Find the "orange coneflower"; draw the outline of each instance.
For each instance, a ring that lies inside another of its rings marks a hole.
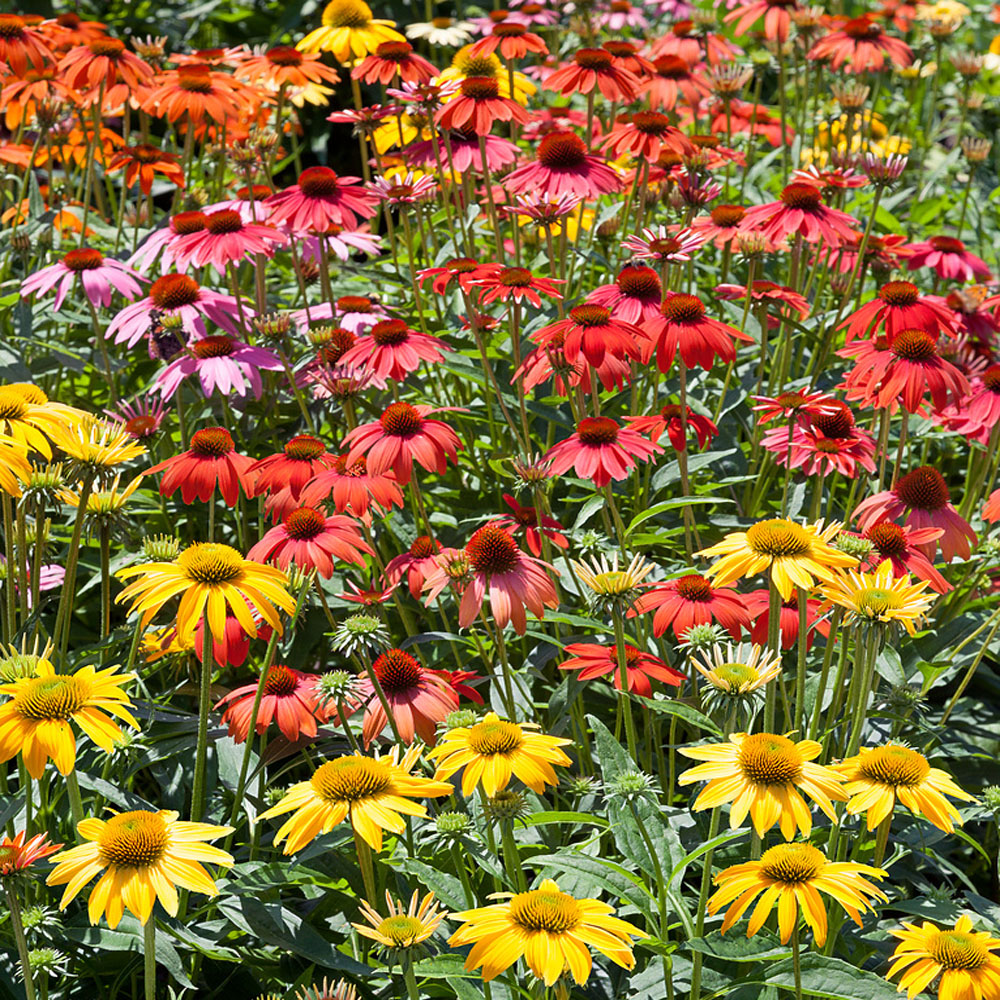
[[[302,52],[290,46],[279,46],[268,50],[262,55],[252,57],[241,63],[234,73],[235,77],[250,84],[276,91],[285,90],[293,104],[300,107],[303,102],[320,105],[327,103],[327,98],[332,92],[324,83],[334,85],[339,82],[340,77],[336,70],[323,64],[320,56]]]
[[[137,181],[144,196],[150,194],[156,173],[180,188],[185,186],[184,173],[176,155],[162,151],[158,147],[148,144],[141,144],[133,147],[127,147],[115,153],[106,167],[106,174],[125,168],[125,186],[130,189]]]
[[[200,125],[207,119],[218,122],[237,117],[243,112],[252,88],[240,83],[227,74],[213,70],[205,63],[183,65],[158,75],[156,88],[148,96],[143,107],[149,113],[174,123],[185,116],[190,123]]]
[[[33,120],[38,114],[40,105],[53,105],[58,103],[77,104],[81,98],[60,79],[54,66],[47,66],[40,69],[31,69],[21,78],[13,78],[0,92],[0,105],[5,111],[5,121],[8,129],[14,131],[21,125]]]
[[[27,72],[29,63],[39,70],[55,58],[40,33],[28,26],[23,18],[13,14],[0,14],[0,61],[8,65],[16,76],[24,77]]]
[[[134,104],[141,99],[153,81],[153,68],[129,50],[120,39],[103,36],[69,51],[58,64],[58,69],[67,86],[83,94],[85,103],[94,103],[102,93],[104,108],[116,107],[128,100]]]

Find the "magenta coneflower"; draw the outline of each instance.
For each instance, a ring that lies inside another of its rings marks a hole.
[[[630,692],[646,698],[652,698],[651,678],[672,686],[679,686],[685,679],[685,675],[672,668],[662,659],[626,643],[624,647],[626,680]],[[581,681],[610,675],[616,688],[621,689],[621,674],[616,646],[587,643],[569,643],[563,651],[571,656],[559,664],[560,670],[577,670]]]
[[[233,394],[242,398],[251,390],[255,399],[260,399],[264,390],[260,370],[279,371],[285,367],[280,359],[270,351],[240,342],[229,336],[218,335],[205,337],[192,341],[186,351],[169,364],[156,378],[156,387],[165,400],[171,398],[186,378],[197,375],[204,395],[207,399],[217,390],[223,395]]]
[[[966,282],[974,280],[991,280],[992,274],[987,264],[982,259],[968,251],[962,241],[955,238],[943,236],[935,236],[924,242],[909,245],[910,256],[907,262],[907,268],[912,271],[923,267],[931,267],[939,277]]]
[[[816,185],[806,182],[794,182],[784,188],[778,201],[748,208],[742,224],[744,232],[757,232],[776,245],[787,238],[799,235],[808,243],[824,242],[830,248],[856,239],[857,222],[852,216],[824,204],[821,191]]]
[[[405,574],[409,591],[414,598],[419,598],[423,590],[425,581],[438,567],[435,557],[441,550],[440,543],[425,534],[417,537],[406,552],[393,558],[386,565],[382,578],[386,585],[397,585]]]
[[[880,287],[876,298],[864,304],[844,320],[838,329],[845,329],[847,343],[859,337],[873,337],[882,331],[890,341],[900,332],[907,329],[922,329],[937,338],[944,334],[954,334],[956,330],[956,321],[952,312],[945,304],[928,297],[922,297],[917,286],[908,281],[890,281]]]
[[[414,51],[411,43],[401,40],[391,40],[380,43],[373,52],[360,61],[351,71],[352,78],[370,85],[376,84],[389,85],[397,79],[407,83],[428,83],[439,71],[429,62]]]
[[[509,531],[497,523],[490,523],[477,530],[466,545],[464,554],[468,565],[468,580],[464,584],[459,611],[459,625],[464,628],[469,627],[476,619],[488,594],[493,619],[499,628],[505,628],[510,621],[518,634],[524,634],[527,624],[525,609],[530,610],[539,619],[544,618],[545,608],[557,608],[558,597],[548,573],[556,571],[546,563],[522,552]],[[439,564],[439,570],[427,579],[425,585],[427,593],[426,603],[430,604],[455,579]]]
[[[607,417],[588,417],[579,422],[576,430],[571,436],[556,444],[546,453],[552,472],[558,476],[572,467],[579,478],[591,481],[600,489],[612,481],[626,479],[638,461],[648,461],[652,456],[662,453],[662,449],[632,429],[620,427],[616,421]]]
[[[304,505],[314,506],[328,500],[332,502],[336,511],[340,513],[349,510],[360,519],[366,517],[373,503],[385,510],[403,506],[403,495],[390,469],[377,474],[370,472],[366,459],[362,456],[349,462],[347,455],[334,456],[330,468],[319,472],[301,491],[301,500]]]
[[[646,323],[645,330],[655,346],[658,368],[667,373],[678,351],[685,366],[689,368],[697,366],[709,370],[717,358],[727,364],[735,359],[736,341],[747,343],[752,342],[751,338],[734,327],[707,316],[704,303],[694,295],[671,293],[663,300],[659,316]]]
[[[450,347],[438,338],[421,333],[408,327],[404,321],[396,319],[385,319],[372,326],[367,335],[360,336],[356,342],[339,360],[339,364],[351,367],[359,367],[381,379],[390,378],[398,382],[403,381],[408,374],[416,370],[422,362],[435,363],[443,360],[443,351],[451,351]]]
[[[270,213],[268,220],[273,226],[284,226],[296,234],[324,233],[332,226],[340,226],[349,229],[356,229],[360,219],[374,217],[379,200],[363,187],[360,177],[338,176],[331,168],[316,166],[307,168],[299,175],[298,183],[270,196],[264,203]]]
[[[539,144],[535,161],[518,168],[504,178],[504,187],[513,194],[532,192],[548,198],[556,198],[565,194],[587,200],[618,191],[622,184],[619,174],[601,158],[590,153],[581,138],[572,132],[552,132],[544,137]]]
[[[178,268],[185,269],[192,265],[202,267],[209,264],[221,275],[225,274],[227,266],[259,254],[269,257],[273,256],[276,247],[287,242],[287,236],[272,227],[244,221],[238,212],[231,210],[220,210],[204,216],[204,228],[180,237],[170,245],[171,257]]]
[[[673,234],[666,226],[662,224],[655,228],[644,228],[640,235],[631,235],[621,243],[622,248],[629,251],[634,258],[655,260],[661,263],[685,263],[691,260],[693,255],[706,241],[707,236],[689,229],[682,229]]]
[[[540,36],[528,31],[525,24],[506,20],[494,25],[490,34],[472,45],[469,51],[470,58],[483,58],[499,51],[500,57],[506,61],[523,59],[529,53],[541,56],[548,55],[549,51],[544,41]]]
[[[601,142],[611,158],[618,159],[627,156],[655,163],[663,152],[669,152],[681,157],[694,153],[694,146],[681,130],[676,127],[667,116],[655,111],[640,111],[618,120]]]
[[[374,555],[373,550],[362,537],[355,521],[346,515],[327,515],[320,509],[304,506],[293,510],[285,516],[279,524],[267,531],[263,538],[250,549],[246,558],[259,562],[272,562],[285,571],[293,564],[305,572],[313,571],[328,579],[334,573],[334,559],[365,567],[365,554]]]
[[[604,49],[582,48],[575,53],[572,61],[554,72],[545,81],[543,88],[559,92],[565,96],[574,93],[589,94],[596,86],[608,101],[628,104],[634,100],[641,81],[630,71],[616,64],[612,54]]]
[[[67,252],[60,261],[36,271],[22,282],[20,290],[21,296],[25,298],[32,294],[45,295],[55,288],[54,310],[58,311],[69,293],[75,288],[77,277],[88,300],[95,308],[110,305],[113,292],[117,291],[129,300],[134,299],[143,292],[139,282],[145,279],[125,264],[112,258],[106,258],[97,250],[89,248],[80,248]]]
[[[489,135],[478,136],[470,130],[456,130],[448,133],[447,143],[455,171],[460,174],[471,171],[480,175],[484,174],[484,153],[486,166],[492,175],[517,162],[519,152],[517,145],[501,136]],[[439,142],[437,153],[431,140],[413,143],[405,152],[407,163],[435,171],[444,156]],[[483,140],[481,149],[479,139]]]
[[[159,259],[160,270],[174,267],[176,263],[173,254],[173,248],[180,238],[204,230],[206,218],[205,212],[199,210],[182,212],[172,215],[167,226],[153,231],[140,245],[128,260],[128,264],[144,275],[152,270]]]
[[[855,510],[854,515],[862,531],[866,531],[876,524],[897,519],[905,514],[905,523],[914,529],[941,528],[944,534],[936,541],[928,541],[918,546],[929,559],[933,559],[938,545],[945,561],[950,562],[957,556],[967,560],[971,554],[971,546],[979,541],[972,528],[960,515],[951,503],[949,490],[941,473],[932,466],[922,466],[901,477],[894,488],[874,495],[862,501]]]
[[[741,595],[733,589],[714,587],[709,579],[698,574],[687,575],[657,584],[640,595],[628,617],[653,611],[653,632],[658,638],[670,628],[677,639],[682,639],[690,628],[696,625],[716,623],[728,632],[735,642],[740,639],[742,629],[750,627],[751,619]]]
[[[593,290],[587,298],[587,303],[608,308],[613,318],[630,324],[641,325],[654,317],[659,311],[662,299],[662,284],[658,274],[653,268],[630,262],[624,266],[613,284],[603,285]]]
[[[640,358],[640,344],[645,341],[645,336],[640,328],[624,321],[613,319],[607,307],[589,303],[583,303],[572,308],[566,318],[541,328],[531,335],[531,340],[545,348],[555,336],[568,362],[573,365],[577,364],[582,356],[586,363],[595,367],[601,366],[607,353],[619,359],[626,357]]]
[[[786,428],[772,428],[764,434],[761,443],[768,451],[772,452],[778,465],[801,469],[807,475],[825,476],[835,471],[849,479],[857,478],[859,466],[871,474],[875,472],[876,443],[871,434],[857,427],[849,407],[839,401],[831,401],[830,405],[838,408],[806,418],[792,429],[791,439]]]
[[[159,430],[166,413],[164,401],[160,396],[145,395],[136,397],[134,402],[119,400],[116,411],[104,410],[105,414],[122,425],[124,431],[130,436],[138,440],[145,440],[153,437]]]

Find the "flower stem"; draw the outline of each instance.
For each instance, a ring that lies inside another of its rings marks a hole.
[[[195,765],[192,790],[191,820],[195,822],[201,822],[205,813],[205,793],[208,747],[207,733],[211,696],[211,682],[214,661],[213,636],[206,613],[203,619],[202,654],[199,693],[199,709]]]
[[[703,936],[708,898],[711,886],[711,878],[714,849],[709,849],[704,856],[704,864],[700,888],[698,906],[696,914],[695,934],[698,938]],[[700,1000],[701,988],[702,953],[697,951],[693,955],[692,962],[690,1000]],[[718,833],[721,816],[721,811],[719,807],[714,807],[710,816],[708,838],[710,842]]]
[[[145,1000],[155,1000],[156,986],[155,925],[155,918],[151,913],[143,929],[144,981],[144,994]]]
[[[66,777],[67,792],[70,804],[72,818],[74,827],[78,826],[84,820],[84,813],[79,785],[76,772],[74,769]]]
[[[12,880],[6,878],[4,881],[12,931],[16,944],[23,977],[26,1000],[35,1000],[36,995],[31,973],[28,948],[21,918],[19,901]]]
[[[412,958],[407,958],[404,963],[404,979],[406,986],[408,1000],[419,1000],[419,992],[416,980]]]
[[[624,717],[628,751],[633,761],[638,761],[637,750],[638,746],[627,677],[627,659],[624,632],[624,621],[619,611],[615,610],[613,614],[619,689],[618,696]]]
[[[371,848],[355,828],[354,837],[357,855],[367,898],[373,904],[377,897],[372,852]]]
[[[794,991],[796,1000],[802,1000],[801,969],[801,964],[799,944],[799,933],[798,922],[796,921],[791,937],[794,983]]]

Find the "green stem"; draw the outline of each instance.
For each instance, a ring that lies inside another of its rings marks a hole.
[[[35,1000],[36,995],[30,967],[29,952],[21,918],[20,906],[12,880],[4,879],[11,926],[17,949],[23,977],[26,1000]]]
[[[74,827],[76,827],[84,820],[84,813],[79,785],[77,775],[75,769],[66,776],[66,781],[67,791],[71,809],[71,813]]]
[[[624,622],[619,610],[614,610],[613,616],[619,688],[618,697],[624,716],[628,750],[629,754],[633,761],[638,761],[638,747],[627,675],[627,659],[624,632]]]
[[[791,937],[794,983],[794,991],[796,1000],[802,1000],[801,967],[798,920],[796,921]]]
[[[152,913],[143,928],[144,983],[144,994],[145,1000],[155,1000],[156,989],[155,918]]]
[[[712,866],[714,849],[709,849],[705,854],[696,918],[695,933],[698,938],[703,937],[708,898],[711,886]],[[692,962],[690,1000],[700,1000],[701,990],[702,952],[694,952]],[[722,811],[716,806],[712,811],[710,818],[708,841],[712,840],[718,833]]]
[[[207,766],[208,744],[207,736],[209,711],[211,702],[211,683],[214,659],[213,636],[206,613],[203,620],[202,653],[199,693],[199,708],[196,753],[192,792],[191,820],[195,822],[201,822],[205,814],[205,793]]]

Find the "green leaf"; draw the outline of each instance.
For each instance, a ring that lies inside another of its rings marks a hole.
[[[777,936],[763,929],[749,939],[743,933],[731,934],[727,937],[716,931],[702,938],[693,938],[683,944],[686,948],[726,962],[749,963],[767,959],[790,957],[790,945],[782,946]]]
[[[401,870],[419,879],[423,886],[434,892],[446,907],[455,910],[462,910],[468,907],[461,881],[456,877],[445,873],[414,858],[404,858],[399,861],[398,866]]]
[[[822,998],[826,1000],[899,1000],[896,986],[882,977],[830,956],[814,953],[807,953],[801,957],[801,981],[803,994]],[[795,984],[791,959],[778,962],[766,975],[766,983],[793,991]]]
[[[673,699],[649,699],[639,696],[635,699],[650,709],[659,713],[673,715],[693,726],[721,737],[723,733],[715,723],[706,715],[684,702]]]
[[[578,812],[560,811],[545,811],[528,816],[524,821],[526,826],[532,827],[553,824],[566,825],[564,824],[580,823],[604,827],[610,826],[608,821],[602,817],[592,814]]]
[[[465,978],[481,980],[481,973],[477,970],[469,971],[465,970],[463,957],[457,954],[441,954],[415,963],[414,971],[418,979],[422,978],[437,979],[458,979]]]
[[[650,518],[668,510],[695,505],[730,504],[734,503],[733,499],[710,496],[703,497],[678,497],[658,503],[634,516],[626,530],[626,535],[630,535],[635,528]]]
[[[92,949],[119,952],[130,952],[135,951],[140,963],[143,952],[143,933],[138,921],[129,915],[125,917],[117,930],[112,930],[99,926],[83,928],[67,928],[61,932],[66,938],[84,945]],[[157,964],[165,968],[176,982],[189,989],[194,989],[194,985],[185,974],[179,954],[168,936],[161,932],[156,935],[156,956]]]

